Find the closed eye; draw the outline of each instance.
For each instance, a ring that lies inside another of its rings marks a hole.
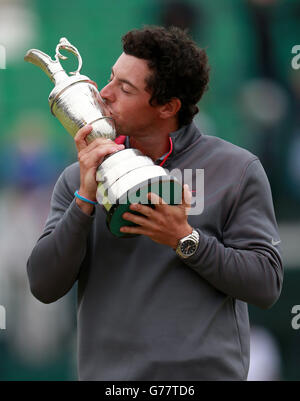
[[[132,94],[130,92],[123,88],[125,87],[121,86],[122,93],[123,92],[127,94]]]
[[[130,94],[132,94],[130,90],[127,89],[127,86],[133,86],[134,89],[136,89],[133,85],[125,80],[121,79],[119,80],[118,78],[118,82],[122,92],[129,95]],[[108,80],[108,84],[109,83],[114,79],[114,75],[112,74]],[[124,85],[126,85],[126,88],[124,88]]]

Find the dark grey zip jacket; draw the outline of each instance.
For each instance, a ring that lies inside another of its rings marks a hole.
[[[283,278],[282,263],[278,245],[279,239],[269,183],[265,173],[257,157],[247,151],[218,138],[202,135],[193,123],[170,135],[174,147],[163,166],[168,169],[204,169],[204,209],[201,214],[189,216],[189,223],[200,232],[200,244],[195,254],[184,261],[170,247],[156,243],[145,236],[130,238],[116,238],[107,230],[103,207],[98,204],[92,217],[83,213],[74,200],[74,191],[80,187],[78,162],[66,168],[56,183],[51,202],[51,210],[43,232],[29,258],[27,266],[31,289],[36,298],[45,303],[53,302],[64,296],[78,281],[78,367],[80,380],[246,380],[249,362],[249,326],[247,302],[262,308],[269,308],[279,297]]]

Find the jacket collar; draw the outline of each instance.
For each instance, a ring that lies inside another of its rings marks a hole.
[[[169,135],[172,141],[173,145],[173,150],[172,155],[176,155],[187,149],[197,141],[199,140],[202,135],[199,130],[194,123],[193,121],[191,124],[184,126],[178,130],[174,132]]]
[[[167,162],[173,159],[175,155],[180,154],[181,152],[186,150],[195,143],[199,141],[202,135],[196,126],[193,121],[191,124],[182,127],[178,130],[174,132],[170,133],[169,137],[170,139],[170,148],[168,152],[160,157],[160,158],[156,160],[156,164],[164,165],[169,163]],[[120,136],[116,138],[116,143],[124,143],[126,148],[130,148],[129,137],[124,136]]]

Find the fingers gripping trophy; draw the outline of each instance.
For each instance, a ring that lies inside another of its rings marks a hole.
[[[65,38],[61,38],[56,48],[55,60],[41,51],[36,49],[29,50],[23,59],[41,68],[55,85],[48,98],[51,112],[61,123],[70,134],[74,137],[78,130],[88,124],[92,126],[92,130],[86,139],[88,143],[99,137],[115,140],[116,134],[113,118],[105,116],[105,103],[101,98],[96,87],[88,77],[80,74],[82,59],[77,49]],[[155,165],[149,157],[145,156],[137,149],[124,149],[105,157],[98,169],[96,174],[97,188],[96,198],[99,204],[103,205],[107,216],[107,226],[113,235],[120,237],[133,235],[120,232],[120,228],[124,225],[136,225],[123,219],[122,214],[127,211],[133,212],[129,209],[130,203],[137,203],[150,204],[147,195],[151,191],[163,198],[165,202],[171,205],[180,204],[182,197],[182,186],[176,178],[168,174],[162,167]],[[78,60],[78,69],[68,75],[59,61],[68,58],[60,53],[61,48],[75,55]]]

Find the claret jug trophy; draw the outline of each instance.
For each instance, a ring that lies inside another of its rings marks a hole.
[[[93,129],[86,139],[88,143],[99,137],[107,138],[114,141],[117,135],[113,119],[104,115],[105,105],[93,81],[88,77],[80,74],[82,59],[77,49],[65,38],[61,38],[57,47],[54,61],[50,56],[39,50],[35,49],[29,50],[23,59],[41,68],[55,85],[48,98],[51,112],[61,123],[70,134],[74,137],[78,130],[87,124],[91,125]],[[124,225],[136,225],[122,218],[122,214],[127,211],[134,212],[129,209],[130,203],[142,203],[151,206],[147,196],[148,192],[154,192],[164,199],[167,204],[174,205],[181,203],[182,195],[182,187],[177,178],[168,174],[164,168],[154,164],[150,158],[142,154],[139,150],[128,148],[107,156],[98,168],[96,173],[97,187],[96,197],[99,204],[103,206],[106,212],[106,222],[111,233],[118,237],[129,237],[133,235],[120,232],[120,228]],[[68,74],[62,66],[60,61],[68,58],[60,53],[61,48],[75,55],[78,60],[78,67],[76,71]]]

